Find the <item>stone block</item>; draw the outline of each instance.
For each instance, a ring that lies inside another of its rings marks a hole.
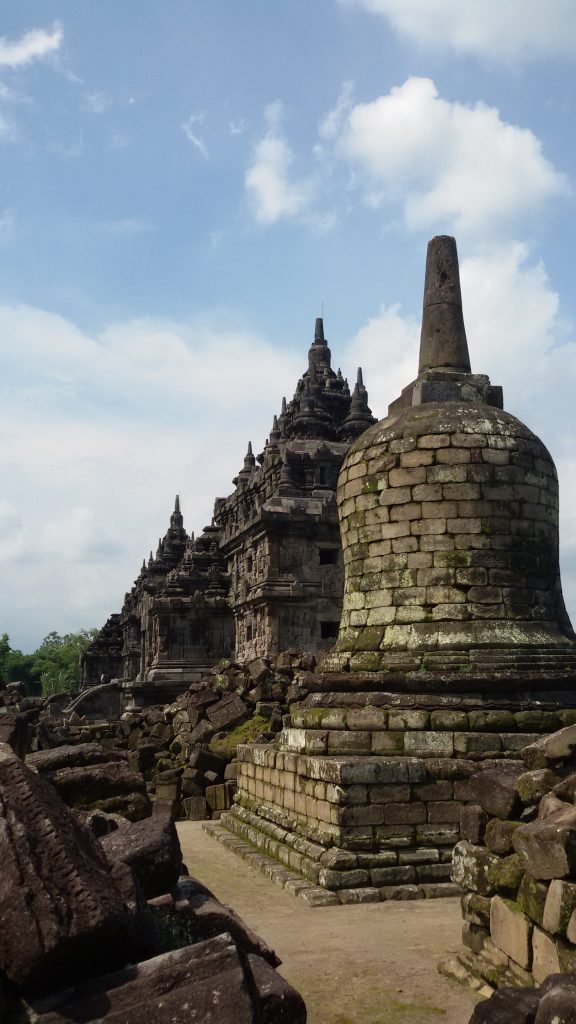
[[[494,992],[489,999],[484,1000],[477,1005],[468,1024],[533,1024],[540,1000],[539,994],[531,989],[525,990],[510,987],[506,987]],[[493,453],[489,452],[483,454],[509,454],[497,452]]]
[[[319,883],[322,887],[333,890],[370,886],[370,876],[367,871],[358,869],[341,871],[337,871],[322,867],[319,873]]]
[[[513,844],[527,871],[535,878],[540,880],[559,879],[569,876],[576,868],[576,807],[568,807],[554,812],[541,821],[537,821],[521,826],[514,832]]]
[[[381,732],[376,732],[372,734],[372,746],[371,744],[372,753],[385,755],[396,754],[401,754],[404,752],[405,738],[404,732],[394,731],[383,731]]]
[[[513,817],[520,812],[520,800],[516,786],[516,782],[519,772],[504,765],[502,768],[490,769],[480,772],[473,776],[470,783],[478,803],[490,816],[498,817],[504,819]]]
[[[246,705],[238,694],[234,693],[225,697],[217,704],[210,706],[206,713],[212,727],[216,731],[229,728],[243,720],[247,713]]]
[[[487,939],[489,938],[489,930],[476,924],[464,921],[462,928],[462,942],[465,947],[470,949],[477,954],[481,952]]]
[[[382,709],[368,706],[368,707],[349,710],[346,716],[346,724],[349,730],[382,730],[386,728],[387,718],[387,712]]]
[[[464,920],[477,924],[485,928],[489,928],[491,899],[472,892],[467,892],[461,898],[462,913]]]
[[[551,881],[546,898],[542,923],[544,930],[554,935],[565,935],[569,923],[576,906],[576,884],[556,879]]]
[[[407,755],[425,758],[440,758],[451,757],[454,751],[454,741],[452,732],[420,731],[414,730],[405,734],[404,743],[404,750]]]
[[[427,805],[428,822],[432,823],[447,823],[460,821],[461,804],[452,800],[447,801],[430,801]]]
[[[525,748],[523,752],[523,757],[528,768],[545,768],[558,763],[570,757],[576,748],[576,724],[572,724],[550,735],[546,736]]]
[[[423,803],[415,802],[413,803],[391,803],[384,806],[384,823],[387,825],[421,824],[427,821],[426,805]]]
[[[483,842],[485,830],[488,818],[486,812],[478,805],[470,804],[461,807],[460,816],[460,830],[462,838],[468,841],[474,845],[478,845]]]
[[[517,896],[517,903],[523,913],[538,925],[542,925],[543,921],[544,909],[547,897],[548,887],[542,883],[537,881],[529,874],[525,873],[522,879]]]
[[[520,822],[508,821],[504,821],[498,818],[492,818],[487,824],[485,832],[485,845],[493,852],[500,855],[505,855],[510,854],[513,850],[512,836],[516,828],[519,826]]]
[[[523,867],[518,854],[511,854],[510,856],[502,858],[498,858],[496,863],[489,868],[487,874],[489,881],[497,892],[507,896],[516,897],[523,875]]]
[[[468,713],[460,711],[454,711],[447,709],[448,710],[435,711],[431,712],[430,719],[432,730],[468,730]]]
[[[452,846],[460,840],[460,834],[459,827],[448,823],[444,824],[440,823],[436,824],[430,823],[416,826],[416,839],[419,844],[426,845],[431,844],[441,846],[443,845]]]
[[[536,803],[547,793],[551,791],[558,781],[558,776],[549,769],[537,769],[523,773],[517,778],[517,786],[518,792],[523,803],[527,804]]]
[[[546,932],[535,926],[533,931],[532,942],[532,951],[533,955],[532,966],[532,972],[536,983],[540,984],[551,974],[559,973],[561,969],[559,959],[557,947],[554,941]]]
[[[391,730],[399,730],[414,729],[419,730],[426,729],[429,725],[429,713],[425,711],[415,710],[411,710],[391,709],[388,714],[388,725]]]
[[[370,801],[380,804],[401,802],[406,804],[410,799],[411,789],[408,784],[398,784],[396,785],[375,785],[370,787],[368,793]]]
[[[485,896],[491,895],[495,889],[489,879],[489,869],[498,864],[498,858],[483,847],[476,846],[466,841],[460,841],[455,846],[453,852],[452,875],[454,882],[466,890],[473,891]]]
[[[394,884],[405,884],[414,882],[416,879],[416,872],[414,867],[410,865],[373,868],[370,873],[373,885],[379,887]]]
[[[490,918],[490,932],[493,943],[522,968],[529,969],[532,961],[532,947],[531,942],[533,926],[529,919],[521,912],[517,905],[511,901],[504,900],[499,896],[494,896],[491,901]]]

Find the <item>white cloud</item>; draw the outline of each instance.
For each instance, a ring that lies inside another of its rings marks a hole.
[[[543,264],[533,260],[526,244],[510,242],[464,258],[460,264],[464,313],[473,372],[489,373],[492,383],[504,386],[504,408],[518,417],[540,436],[555,457],[560,479],[561,505],[561,542],[565,594],[576,625],[576,438],[573,397],[576,390],[576,336],[572,325],[571,341],[561,317],[558,296],[552,288]],[[385,415],[388,405],[417,374],[420,322],[395,306],[384,308],[360,330],[348,347],[348,359],[362,365],[372,408],[380,415]]]
[[[0,36],[0,67],[14,68],[23,66],[34,60],[43,58],[59,49],[63,39],[63,30],[59,23],[56,23],[51,30],[39,29],[34,29],[25,33],[19,40],[12,41]]]
[[[208,320],[178,323],[147,319],[111,324],[98,334],[89,335],[65,318],[28,306],[0,306],[0,579],[0,632],[7,630],[18,647],[34,647],[51,628],[63,631],[101,624],[110,612],[118,609],[144,558],[167,528],[174,493],[180,491],[187,529],[200,530],[210,520],[214,497],[232,491],[231,480],[241,466],[248,438],[260,450],[285,388],[293,387],[306,362],[306,346],[296,359],[246,331],[229,330]]]
[[[419,46],[441,51],[453,50],[461,54],[473,54],[491,60],[497,59],[512,60],[560,55],[576,56],[576,6],[572,0],[339,0],[342,4],[358,6],[387,19],[393,28]]]
[[[241,135],[245,133],[248,127],[248,122],[245,118],[241,118],[234,121],[230,121],[229,126],[229,135],[234,136]]]
[[[470,233],[487,238],[540,208],[549,198],[568,193],[568,182],[543,155],[540,141],[530,130],[506,123],[497,110],[479,102],[471,106],[441,98],[433,81],[427,78],[410,78],[403,84],[371,102],[358,104],[349,109],[349,97],[341,97],[335,109],[324,119],[322,130],[325,137],[331,139],[337,156],[360,172],[367,202],[372,206],[401,204],[406,224],[413,229],[428,229],[436,225],[449,226],[458,233]]]
[[[268,133],[255,145],[252,161],[245,175],[245,184],[256,219],[260,224],[272,224],[283,218],[294,218],[306,213],[315,198],[316,186],[314,180],[310,177],[297,179],[291,176],[291,168],[294,161],[294,155],[290,146],[280,131],[283,114],[283,104],[278,100],[265,107],[265,119],[268,125]]]
[[[182,129],[186,137],[199,151],[206,161],[209,159],[209,155],[208,150],[204,142],[198,134],[195,126],[198,124],[203,125],[206,119],[205,113],[192,114],[182,125]]]

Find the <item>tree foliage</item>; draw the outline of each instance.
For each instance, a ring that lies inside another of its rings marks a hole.
[[[4,633],[0,637],[0,679],[5,682],[22,681],[26,684],[27,692],[41,692],[46,696],[64,690],[73,690],[79,688],[80,678],[80,665],[82,654],[98,631],[91,629],[62,635],[52,631],[46,636],[36,651],[28,655],[11,648],[8,634]]]

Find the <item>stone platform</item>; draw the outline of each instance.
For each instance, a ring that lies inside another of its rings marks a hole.
[[[576,709],[558,708],[559,694],[513,700],[505,694],[489,703],[484,695],[451,695],[440,709],[438,696],[382,693],[362,694],[367,706],[342,706],[347,694],[332,695],[339,707],[300,707],[293,712],[291,726],[280,735],[280,749],[246,745],[238,748],[238,788],[235,807],[222,815],[217,837],[224,839],[222,826],[255,854],[255,863],[271,875],[276,864],[281,883],[303,881],[334,894],[340,903],[397,899],[433,898],[458,892],[451,881],[451,852],[460,837],[460,816],[463,805],[474,798],[467,781],[479,768],[519,763],[520,751],[546,733],[576,720]],[[291,874],[288,880],[282,875],[282,867]]]

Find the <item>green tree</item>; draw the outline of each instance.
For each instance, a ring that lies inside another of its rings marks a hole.
[[[40,673],[35,664],[35,655],[25,655],[20,650],[12,649],[8,634],[4,632],[0,637],[0,680],[5,683],[19,681],[24,683],[29,693],[38,692],[40,684]]]
[[[43,694],[47,696],[53,693],[65,690],[73,690],[78,688],[80,681],[80,667],[82,655],[98,631],[93,629],[61,635],[53,631],[46,636],[33,656],[34,662],[34,668],[39,674]]]

